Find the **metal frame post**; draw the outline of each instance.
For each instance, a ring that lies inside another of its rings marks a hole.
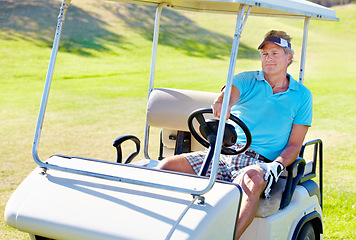
[[[237,57],[240,40],[241,34],[244,26],[246,22],[251,9],[250,5],[244,18],[244,14],[246,5],[241,5],[239,9],[237,19],[234,37],[230,58],[230,62],[227,79],[223,101],[220,120],[218,128],[218,133],[216,141],[215,150],[213,158],[212,171],[210,179],[210,184],[213,184],[215,182],[217,175],[219,160],[224,132],[228,106],[230,99],[232,84],[233,77],[235,70],[236,61]]]
[[[304,77],[305,67],[306,51],[307,47],[308,29],[309,25],[310,17],[306,17],[304,21],[303,39],[302,46],[301,57],[300,68],[299,81],[302,85],[304,82]]]
[[[46,79],[43,93],[40,107],[38,119],[36,127],[33,145],[32,150],[32,154],[35,161],[38,165],[43,166],[43,162],[40,161],[38,154],[38,150],[40,139],[42,129],[44,120],[45,113],[48,101],[49,93],[52,80],[59,44],[62,30],[65,18],[66,10],[72,0],[63,0],[61,5],[59,14],[58,18],[56,31],[49,64]]]
[[[159,34],[160,20],[162,9],[169,6],[167,3],[162,3],[160,4],[159,4],[156,10],[155,19],[154,29],[153,40],[152,52],[151,59],[150,76],[149,80],[148,99],[147,97],[148,100],[153,89],[154,83],[155,70],[156,62],[156,57],[158,41]],[[149,138],[149,134],[150,128],[147,123],[147,120],[146,123],[145,129],[144,144],[144,154],[145,158],[149,159],[150,158],[148,152]]]

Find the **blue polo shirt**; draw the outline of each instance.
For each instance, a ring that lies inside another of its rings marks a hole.
[[[311,126],[312,118],[312,94],[306,87],[295,80],[288,74],[287,76],[290,81],[288,90],[284,92],[273,94],[272,88],[265,79],[262,71],[252,71],[241,73],[233,77],[233,85],[239,89],[240,93],[240,97],[238,101],[231,109],[231,113],[240,118],[247,126],[250,129],[252,137],[252,143],[250,148],[267,158],[273,160],[279,156],[284,149],[288,141],[292,126],[294,124]],[[245,138],[243,132],[237,128],[239,143],[245,143]]]

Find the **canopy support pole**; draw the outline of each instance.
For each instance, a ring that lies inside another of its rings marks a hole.
[[[56,31],[53,44],[52,49],[50,60],[47,73],[44,89],[41,102],[35,133],[33,145],[32,150],[32,155],[35,161],[39,166],[43,167],[44,163],[39,159],[38,152],[39,143],[44,120],[45,113],[48,101],[49,93],[53,76],[54,69],[60,40],[62,28],[64,23],[65,17],[66,12],[71,0],[63,0],[60,8],[60,12],[58,18]]]
[[[302,46],[301,57],[300,68],[299,81],[302,85],[304,82],[304,77],[305,67],[306,51],[307,47],[308,29],[309,25],[310,17],[306,17],[304,21],[303,39]]]
[[[156,64],[156,57],[158,41],[160,24],[160,20],[162,9],[169,6],[167,3],[163,3],[159,4],[156,10],[155,19],[154,29],[153,40],[152,52],[151,59],[150,76],[149,81],[148,98],[148,100],[153,89],[154,85],[155,68]],[[148,152],[149,134],[150,127],[148,125],[146,120],[145,132],[144,143],[144,154],[145,158],[150,159]]]
[[[246,5],[241,5],[238,11],[236,26],[235,31],[231,53],[228,73],[223,101],[220,120],[218,128],[218,133],[215,146],[215,150],[213,158],[212,169],[210,180],[211,188],[216,180],[219,163],[219,159],[221,150],[222,143],[225,127],[226,118],[227,116],[228,106],[230,99],[233,78],[234,74],[239,45],[242,31],[244,26],[246,22],[251,9],[250,5],[244,17]]]

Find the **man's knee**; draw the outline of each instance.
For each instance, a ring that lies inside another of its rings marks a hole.
[[[174,162],[171,158],[166,158],[164,159],[158,164],[157,168],[164,170],[173,171],[177,168],[177,164],[175,160]]]
[[[250,181],[252,181],[255,188],[261,189],[263,190],[266,186],[266,181],[264,179],[264,171],[262,170],[252,169],[247,172],[248,177],[252,180]]]
[[[266,182],[264,179],[264,172],[262,169],[252,166],[254,167],[250,167],[243,171],[242,176],[239,181],[239,183],[242,187],[243,191],[247,194],[251,193],[252,194],[258,194],[262,193],[262,192],[266,186]]]
[[[188,161],[185,157],[178,155],[175,156],[166,158],[162,160],[157,167],[158,168],[163,170],[181,172],[195,174],[195,173],[193,169]]]

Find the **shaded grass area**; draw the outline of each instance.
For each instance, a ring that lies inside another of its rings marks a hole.
[[[52,16],[58,16],[60,3],[59,1],[38,1],[32,0],[24,2],[16,1],[1,1],[0,6],[2,14],[0,20],[0,28],[8,40],[16,40],[16,38],[22,38],[29,41],[38,40],[34,42],[40,46],[51,47],[55,29],[57,18]],[[63,32],[63,40],[61,46],[62,51],[71,52],[84,55],[90,55],[89,49],[94,49],[98,51],[106,51],[110,50],[104,44],[105,42],[113,44],[122,42],[123,40],[121,36],[107,29],[108,23],[101,20],[97,14],[85,11],[73,5],[70,7],[71,14],[67,15],[65,24],[75,26],[72,28],[66,28]]]
[[[84,55],[92,55],[91,50],[101,51],[110,51],[109,45],[113,44],[125,48],[125,43],[130,45],[131,41],[125,36],[125,32],[119,34],[111,28],[114,26],[113,22],[118,21],[123,22],[126,26],[120,26],[120,28],[139,33],[142,37],[150,41],[152,37],[155,12],[155,8],[150,6],[138,6],[131,4],[106,3],[92,2],[90,9],[87,4],[83,9],[73,4],[68,8],[69,12],[66,17],[65,24],[71,27],[64,28],[60,49],[63,51]],[[178,12],[165,9],[161,22],[160,35],[159,39],[160,44],[172,47],[178,50],[182,50],[189,55],[212,58],[219,58],[229,56],[230,53],[231,37],[223,34],[219,34],[209,29],[199,27],[196,23]],[[14,40],[14,35],[30,41],[36,39],[37,44],[51,47],[56,19],[52,17],[57,15],[60,3],[56,1],[28,1],[24,2],[16,0],[13,1],[4,1],[0,2],[0,6],[2,9],[2,15],[0,19],[0,29],[7,34],[5,35],[8,40]],[[257,51],[250,48],[243,44],[241,45],[241,55],[244,57],[257,57]]]
[[[114,160],[116,153],[111,145],[113,140],[120,135],[131,134],[143,139],[146,101],[148,84],[154,9],[150,7],[135,8],[131,5],[112,3],[102,3],[92,1],[74,1],[68,12],[58,59],[39,151],[42,159],[57,153],[110,160]],[[356,226],[355,220],[356,182],[354,162],[355,150],[355,83],[356,71],[354,67],[356,52],[353,46],[356,38],[355,25],[355,4],[336,8],[338,15],[341,19],[340,23],[312,21],[310,27],[305,83],[312,90],[314,98],[314,115],[313,126],[308,134],[307,139],[321,138],[324,142],[324,239],[354,239]],[[1,115],[0,122],[0,173],[1,193],[0,212],[2,216],[7,201],[13,191],[35,166],[31,154],[31,149],[36,121],[59,7],[59,1],[12,1],[0,1],[0,111]],[[226,80],[229,56],[236,17],[164,10],[157,59],[156,86],[211,91],[218,91]],[[284,19],[252,17],[247,22],[242,38],[242,48],[236,68],[237,72],[260,68],[257,47],[266,31],[272,29],[284,29],[293,36],[293,45],[296,50],[296,58],[290,69],[291,74],[297,78],[303,21]],[[0,217],[0,239],[27,239],[26,235],[7,226]],[[152,155],[156,155],[158,138],[158,134],[152,136]]]

